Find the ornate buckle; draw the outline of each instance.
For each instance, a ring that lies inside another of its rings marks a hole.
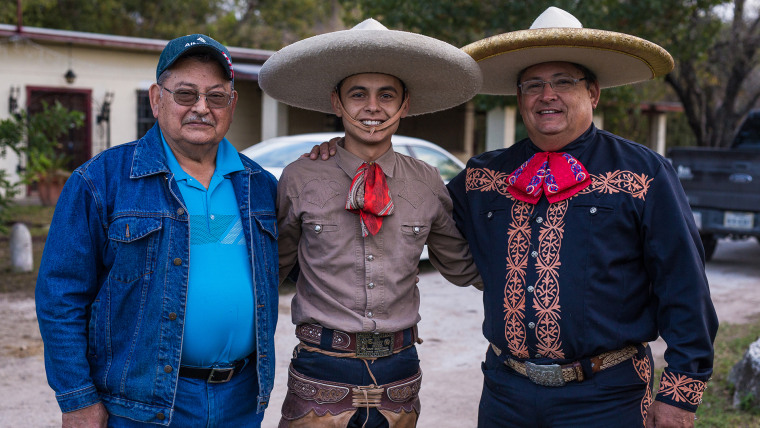
[[[207,383],[224,383],[229,381],[232,377],[235,371],[235,368],[212,368],[207,379]],[[220,378],[217,378],[217,375],[220,375]]]
[[[359,358],[377,358],[392,355],[394,347],[394,333],[388,333],[364,332],[362,333],[356,333],[356,356]]]
[[[529,379],[534,383],[543,386],[548,386],[555,387],[564,386],[566,383],[562,374],[562,370],[561,366],[557,364],[543,365],[539,365],[529,362],[525,362],[526,374]]]

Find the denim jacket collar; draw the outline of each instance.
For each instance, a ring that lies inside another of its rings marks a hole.
[[[140,178],[161,173],[169,173],[170,171],[163,149],[159,126],[158,122],[138,141],[134,152],[130,174],[130,178]]]

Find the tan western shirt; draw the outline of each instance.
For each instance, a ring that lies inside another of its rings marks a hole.
[[[415,281],[420,254],[427,242],[431,263],[451,282],[460,286],[480,284],[481,280],[465,240],[456,228],[452,215],[452,202],[437,170],[421,161],[389,150],[377,160],[386,175],[395,211],[383,219],[381,230],[374,236],[362,237],[359,216],[345,209],[349,188],[356,171],[363,161],[339,146],[337,154],[325,162],[300,159],[285,168],[278,185],[278,210],[280,281],[284,279],[298,260],[300,269],[292,305],[292,320],[294,324],[317,323],[329,328],[350,332],[393,332],[414,326],[419,320],[420,295]]]

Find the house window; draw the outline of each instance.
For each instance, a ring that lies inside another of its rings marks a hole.
[[[137,137],[138,139],[145,135],[150,128],[154,125],[155,121],[152,111],[149,98],[149,90],[137,90]]]

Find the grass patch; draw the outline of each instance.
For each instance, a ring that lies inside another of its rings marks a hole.
[[[0,293],[19,293],[26,296],[33,297],[38,270],[47,234],[55,207],[45,207],[37,205],[14,205],[9,207],[6,214],[8,232],[0,235],[0,274],[4,278],[0,282]],[[29,229],[32,236],[32,243],[34,267],[32,272],[24,273],[13,272],[11,263],[9,235],[11,226],[19,222],[24,223]]]
[[[755,398],[753,403],[749,396],[742,401],[742,409],[736,409],[732,406],[733,400],[734,388],[728,381],[729,374],[733,366],[742,359],[750,344],[760,337],[760,319],[747,324],[721,324],[715,342],[715,354],[714,373],[703,396],[703,401],[697,413],[697,427],[734,427],[741,428],[760,427],[760,409],[752,406],[760,406],[760,402]]]

